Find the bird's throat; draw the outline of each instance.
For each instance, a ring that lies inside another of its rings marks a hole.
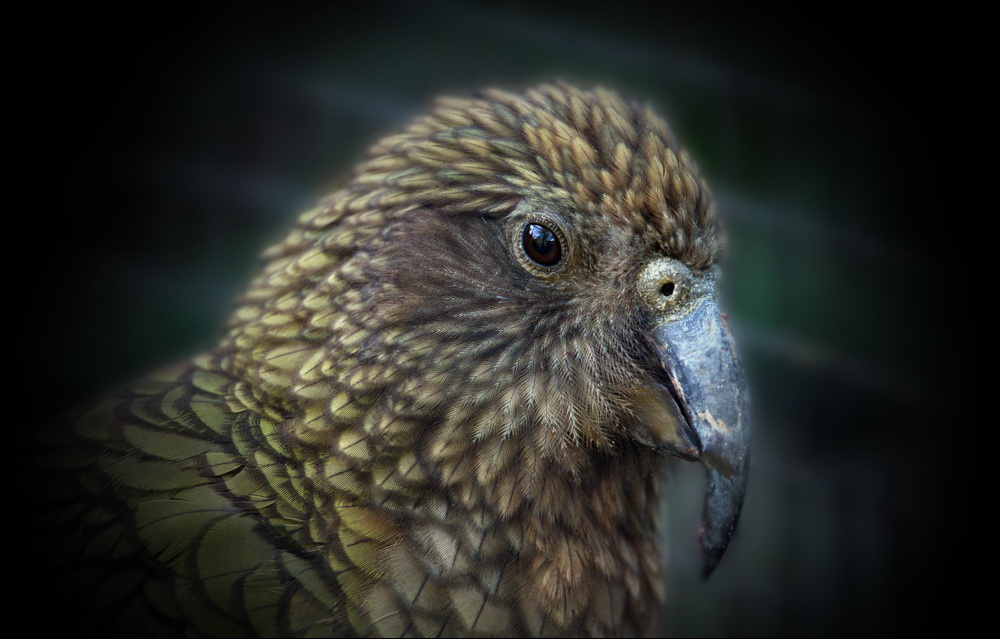
[[[621,456],[597,455],[571,475],[560,469],[552,458],[532,468],[523,460],[492,476],[489,483],[480,483],[474,464],[437,468],[434,490],[424,490],[421,499],[384,504],[388,511],[407,513],[400,519],[400,537],[380,560],[388,569],[369,586],[393,592],[393,600],[409,601],[411,606],[433,609],[444,615],[453,610],[466,611],[454,629],[474,627],[484,615],[515,635],[570,634],[586,636],[641,633],[662,598],[662,573],[656,538],[656,457],[645,452]],[[518,452],[538,460],[526,450]]]

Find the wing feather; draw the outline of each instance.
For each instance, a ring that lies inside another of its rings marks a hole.
[[[228,379],[223,375],[191,366],[130,387],[73,422],[47,435],[47,449],[36,459],[49,480],[35,483],[46,569],[72,606],[82,611],[77,619],[89,630],[103,634],[175,634],[185,631],[211,635],[244,636],[346,631],[342,592],[336,578],[324,566],[314,539],[303,545],[296,534],[313,506],[304,497],[303,473],[279,446],[266,443],[278,426],[225,398]]]

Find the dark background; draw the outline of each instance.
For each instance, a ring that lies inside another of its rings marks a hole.
[[[947,400],[949,336],[965,331],[948,327],[951,277],[965,268],[956,236],[969,230],[938,197],[956,189],[956,161],[945,132],[952,116],[945,25],[900,14],[870,15],[856,11],[711,4],[640,9],[627,3],[539,7],[514,1],[498,6],[430,1],[355,8],[225,3],[180,13],[164,5],[131,15],[97,9],[61,11],[43,24],[35,47],[58,53],[24,89],[28,117],[7,124],[28,131],[33,147],[21,157],[32,180],[11,184],[14,191],[31,190],[11,251],[28,251],[17,278],[28,283],[26,332],[28,383],[20,388],[22,404],[59,412],[151,370],[207,348],[218,338],[232,301],[255,271],[258,253],[288,230],[296,215],[337,186],[368,147],[426,109],[437,94],[465,95],[490,85],[515,90],[557,77],[581,85],[601,85],[656,105],[707,177],[730,229],[732,250],[726,281],[729,312],[748,373],[754,404],[753,466],[743,520],[728,556],[710,582],[700,583],[695,542],[702,473],[694,464],[679,468],[667,490],[670,579],[665,629],[673,635],[869,635],[925,633],[953,619],[945,594],[956,589],[948,566],[969,563],[969,549],[947,543],[943,532],[969,523],[946,479],[965,442]],[[40,419],[21,420],[27,434]]]

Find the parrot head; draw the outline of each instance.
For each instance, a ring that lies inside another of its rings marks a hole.
[[[708,190],[662,120],[649,110],[600,89],[588,93],[558,83],[517,94],[489,90],[469,100],[443,99],[432,113],[376,145],[342,191],[302,217],[289,237],[266,254],[267,266],[245,297],[231,324],[232,370],[256,383],[246,393],[265,409],[287,415],[316,404],[326,423],[363,424],[365,455],[394,459],[414,453],[436,482],[450,481],[459,502],[488,503],[503,517],[529,509],[552,521],[571,520],[567,495],[550,486],[589,486],[594,470],[652,463],[668,455],[702,463],[708,473],[701,536],[704,577],[718,565],[739,519],[748,473],[748,401],[743,371],[718,298],[717,284],[725,240]],[[344,446],[325,431],[316,445]],[[297,330],[282,333],[290,313]]]

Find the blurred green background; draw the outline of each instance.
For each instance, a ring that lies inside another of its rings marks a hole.
[[[28,371],[48,383],[23,392],[58,411],[214,343],[234,299],[255,271],[258,253],[288,230],[295,216],[336,186],[369,146],[427,108],[434,96],[495,86],[516,90],[553,78],[605,87],[655,104],[706,175],[730,230],[732,251],[726,278],[728,309],[749,376],[754,404],[753,466],[743,520],[726,560],[708,583],[699,582],[695,537],[700,510],[701,470],[692,464],[676,469],[666,492],[670,599],[663,626],[672,635],[882,635],[925,631],[946,619],[939,591],[951,550],[940,535],[955,517],[940,475],[942,361],[935,353],[942,292],[941,265],[930,257],[943,238],[927,220],[930,192],[944,180],[931,132],[940,93],[927,80],[933,52],[898,16],[876,18],[827,7],[795,10],[742,5],[565,5],[540,9],[527,2],[480,5],[431,0],[348,9],[339,6],[218,4],[193,10],[125,15],[89,8],[62,15],[48,39],[65,53],[31,98],[58,113],[37,133],[43,156],[37,165],[47,182],[26,216],[40,258],[29,330],[37,332]]]

